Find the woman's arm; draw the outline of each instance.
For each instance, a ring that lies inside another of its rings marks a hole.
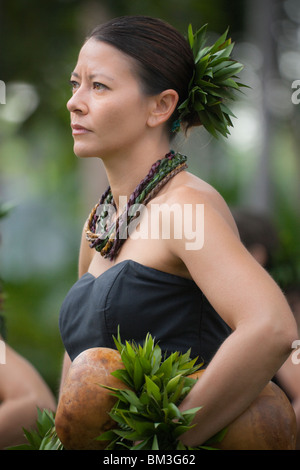
[[[94,250],[89,247],[89,243],[86,239],[84,227],[83,229],[81,239],[79,254],[78,272],[78,276],[79,278],[88,271],[90,265],[94,254]]]
[[[37,418],[37,408],[55,410],[56,406],[54,396],[40,375],[31,364],[6,344],[6,364],[0,364],[0,449],[25,442],[24,433],[22,428],[29,429],[35,426]]]
[[[223,213],[210,203],[209,199],[199,198],[199,191],[189,190],[182,200],[193,205],[194,210],[193,215],[195,220],[195,209],[198,202],[204,203],[204,244],[200,250],[188,250],[186,243],[191,241],[186,238],[170,240],[170,248],[173,254],[183,261],[192,277],[215,309],[233,330],[231,334],[220,347],[201,378],[180,406],[183,410],[203,405],[195,420],[197,427],[182,436],[182,441],[188,445],[199,445],[231,422],[247,408],[280,367],[290,353],[293,340],[298,337],[294,318],[284,297],[275,283],[262,267],[257,263],[242,245]],[[203,226],[196,229],[202,230]]]

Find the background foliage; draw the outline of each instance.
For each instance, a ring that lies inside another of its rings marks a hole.
[[[0,200],[16,205],[8,217],[1,219],[1,276],[6,294],[5,311],[9,343],[33,363],[56,393],[58,385],[63,351],[58,329],[59,309],[66,292],[77,279],[77,256],[82,226],[87,215],[107,184],[100,161],[82,162],[74,156],[66,102],[70,93],[68,81],[83,39],[95,24],[123,14],[145,14],[159,17],[170,22],[185,34],[189,23],[196,29],[207,22],[210,37],[214,38],[230,26],[230,35],[236,43],[235,56],[246,65],[240,79],[252,87],[234,107],[238,118],[228,140],[214,141],[202,128],[193,133],[187,143],[179,137],[178,147],[189,156],[190,170],[215,186],[231,206],[250,207],[269,216],[277,227],[281,243],[276,276],[283,286],[295,279],[299,270],[299,192],[300,170],[299,145],[299,105],[292,103],[292,82],[300,78],[299,51],[300,11],[297,0],[210,0],[163,0],[85,0],[56,0],[50,1],[26,0],[0,1],[0,79],[6,84],[6,104],[0,104]]]

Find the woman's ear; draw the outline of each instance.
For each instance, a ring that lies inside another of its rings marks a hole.
[[[173,89],[165,90],[159,94],[152,97],[150,110],[149,117],[147,123],[150,127],[156,127],[168,121],[171,116],[175,110],[178,102],[179,97],[177,92]]]

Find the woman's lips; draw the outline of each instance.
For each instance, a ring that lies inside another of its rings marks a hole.
[[[82,126],[81,126],[77,124],[71,124],[72,132],[73,135],[81,135],[86,134],[91,132],[91,131]]]

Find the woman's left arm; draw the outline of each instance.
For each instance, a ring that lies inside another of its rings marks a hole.
[[[231,422],[248,407],[284,362],[290,353],[293,340],[297,338],[297,329],[293,315],[280,289],[268,274],[253,258],[243,246],[222,213],[208,200],[202,200],[204,211],[204,242],[202,247],[195,250],[186,248],[191,241],[187,232],[183,238],[170,240],[171,253],[181,259],[194,280],[218,313],[231,328],[232,332],[216,353],[201,378],[181,404],[181,410],[202,406],[195,419],[197,426],[191,431],[184,434],[181,439],[187,446],[199,445]],[[203,230],[203,226],[195,227],[197,203],[199,205],[199,194],[193,190],[185,196],[185,202],[193,205],[194,229]]]

